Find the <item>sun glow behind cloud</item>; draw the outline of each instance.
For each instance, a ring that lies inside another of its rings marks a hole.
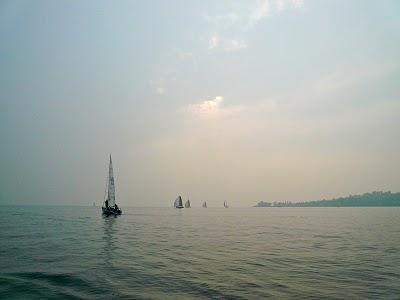
[[[209,100],[205,100],[201,102],[190,104],[180,110],[189,113],[192,117],[199,118],[222,118],[232,116],[237,114],[245,110],[245,105],[224,105],[224,96],[217,96],[213,99]]]
[[[193,104],[189,105],[190,110],[194,111],[194,112],[202,114],[205,113],[213,113],[217,112],[223,100],[223,97],[221,96],[216,96],[215,98],[211,100],[207,100],[197,104]]]

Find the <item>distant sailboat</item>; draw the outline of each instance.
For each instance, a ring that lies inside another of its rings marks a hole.
[[[104,202],[104,206],[102,206],[102,210],[103,214],[107,216],[112,215],[119,215],[123,212],[121,210],[115,202],[115,186],[114,179],[112,162],[111,155],[110,156],[109,163],[109,167],[107,184],[106,188],[107,192],[107,197],[105,201]]]
[[[178,196],[176,200],[174,202],[174,207],[176,208],[180,208],[178,209],[183,208],[184,208],[181,196]]]
[[[207,208],[207,204],[205,200],[202,205],[203,208]]]
[[[224,206],[225,208],[229,208],[228,204],[227,206],[227,201],[224,201]]]
[[[185,203],[185,208],[191,208],[191,204],[189,198]]]

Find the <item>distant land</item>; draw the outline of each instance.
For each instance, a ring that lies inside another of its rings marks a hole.
[[[383,192],[379,191],[369,193],[365,193],[361,195],[351,195],[347,197],[344,197],[327,200],[323,200],[302,202],[292,202],[288,201],[280,202],[267,202],[261,201],[254,207],[369,207],[385,206],[387,207],[400,206],[400,193]]]

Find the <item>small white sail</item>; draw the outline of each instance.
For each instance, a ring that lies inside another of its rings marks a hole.
[[[190,200],[188,199],[185,203],[185,208],[191,208]]]
[[[177,208],[183,208],[183,202],[181,196],[178,196],[174,203],[174,207]]]
[[[207,204],[206,201],[204,201],[202,206],[203,208],[207,208]]]

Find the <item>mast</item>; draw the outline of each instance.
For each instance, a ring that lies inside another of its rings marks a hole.
[[[109,165],[108,184],[108,196],[107,198],[109,206],[113,207],[115,204],[115,188],[113,170],[111,154],[110,155]]]

